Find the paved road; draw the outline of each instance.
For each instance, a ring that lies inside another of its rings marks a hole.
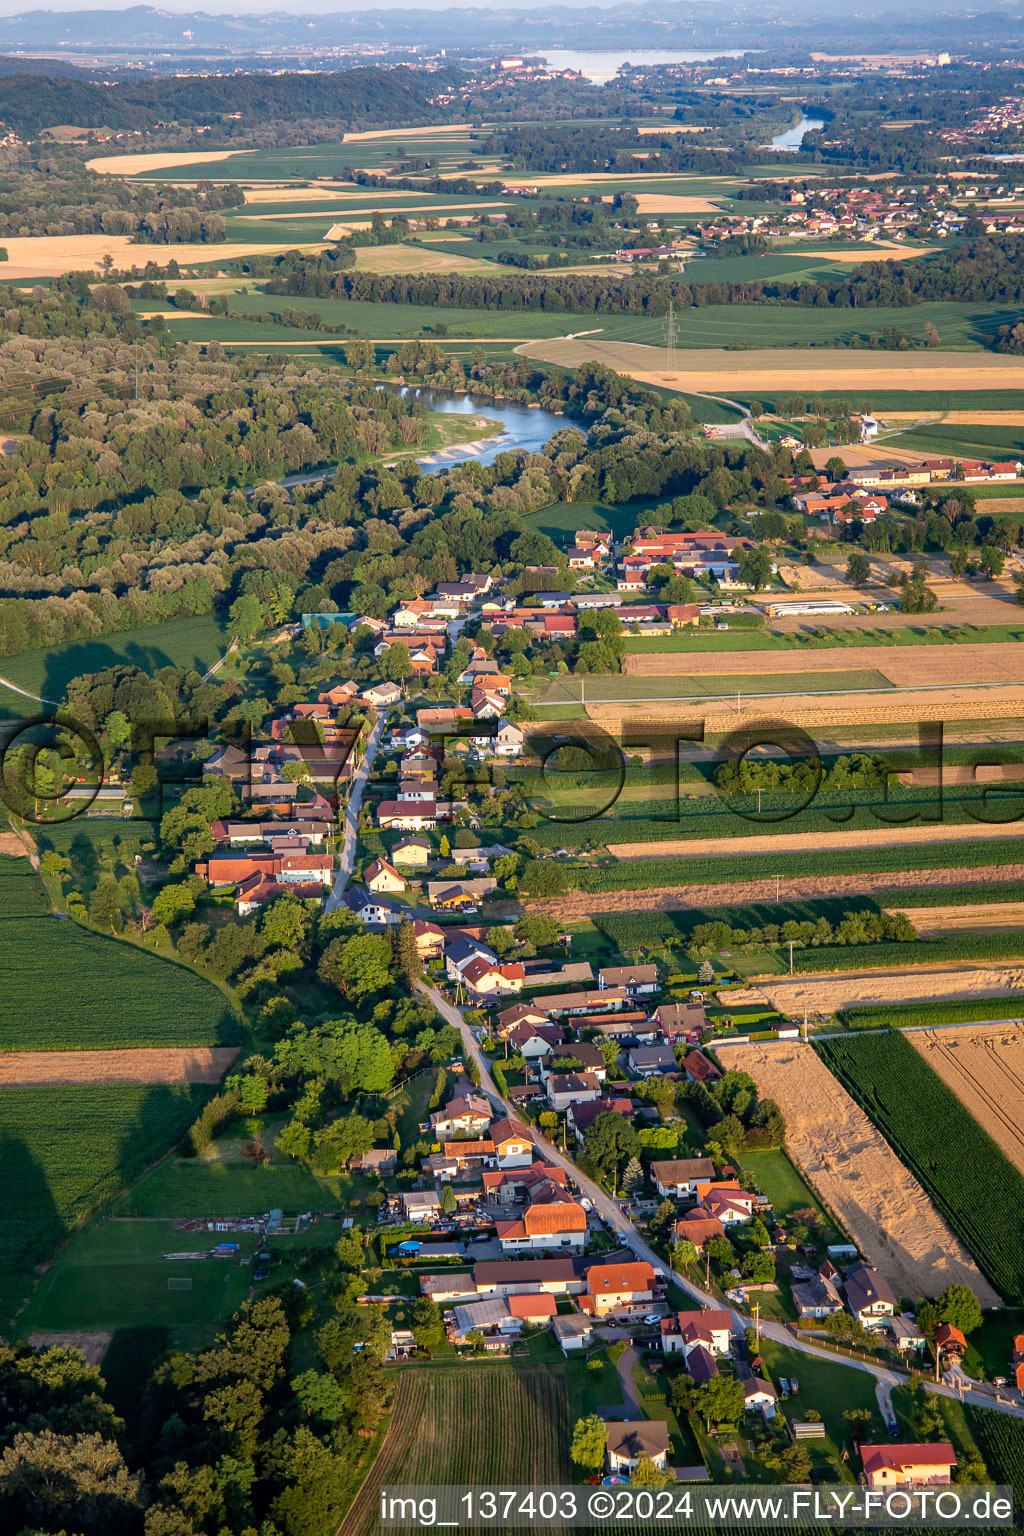
[[[667,1275],[675,1285],[705,1307],[722,1308],[721,1299],[699,1288],[685,1276],[671,1269],[663,1258],[654,1251],[615,1202],[557,1148],[542,1139],[537,1144],[540,1155],[566,1171],[576,1185],[638,1259],[649,1261],[656,1270]],[[798,1352],[874,1376],[880,1407],[892,1389],[908,1380],[908,1375],[883,1366],[839,1355],[792,1333],[781,1321],[761,1321],[760,1335]],[[515,1107],[499,1095],[485,1058],[462,1014],[437,989],[423,982],[416,984],[446,1021],[460,1030],[467,1055],[476,1062],[480,1076],[480,1089],[503,1115],[516,1115]],[[977,1385],[967,1395],[974,1404],[1024,1418],[1024,1405],[997,1400],[993,1390]],[[943,1384],[926,1383],[930,1391],[959,1400],[962,1394],[956,1388]],[[753,1319],[731,1307],[734,1331],[741,1332],[753,1323]]]
[[[337,909],[341,902],[342,895],[354,869],[358,830],[358,816],[362,798],[382,736],[387,710],[381,710],[375,725],[368,740],[364,756],[351,781],[345,810],[342,848],[340,856],[339,866],[331,892],[325,903],[324,912],[329,913]]]

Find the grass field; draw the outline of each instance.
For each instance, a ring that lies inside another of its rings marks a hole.
[[[929,455],[951,456],[956,458],[1011,459],[1019,457],[1024,449],[1024,426],[951,425],[940,422],[933,425],[915,428],[890,439],[895,447],[918,449]]]
[[[816,1048],[850,1094],[856,1099],[902,1161],[916,1175],[938,1209],[999,1292],[1009,1303],[1024,1301],[1024,1240],[1018,1226],[1006,1222],[1005,1211],[1020,1209],[1024,1203],[1024,1179],[955,1096],[900,1033],[892,1032],[882,1035],[856,1035],[821,1041]]]
[[[150,673],[165,666],[204,672],[224,653],[229,639],[219,619],[211,613],[128,630],[62,646],[28,651],[15,656],[0,658],[0,676],[46,700],[59,703],[71,679],[110,666],[128,663]]]
[[[368,1536],[379,1528],[379,1489],[399,1483],[423,1486],[474,1482],[498,1488],[520,1482],[542,1488],[572,1481],[567,1452],[571,1432],[565,1386],[565,1367],[557,1362],[543,1367],[524,1360],[431,1368],[417,1366],[399,1374],[394,1412],[382,1450],[341,1526],[339,1536]]]
[[[821,1206],[813,1192],[783,1150],[765,1151],[747,1150],[736,1158],[745,1174],[754,1179],[763,1193],[768,1196],[778,1217],[784,1221],[797,1211],[811,1209],[817,1212],[819,1221],[823,1227],[836,1233],[835,1225]]]
[[[789,1420],[803,1418],[807,1407],[812,1406],[820,1412],[829,1439],[839,1451],[849,1440],[849,1428],[843,1416],[847,1410],[855,1408],[868,1409],[874,1416],[876,1430],[881,1428],[873,1377],[836,1361],[810,1356],[764,1338],[759,1346],[774,1383],[781,1375],[798,1379],[800,1391],[799,1397],[780,1400],[779,1409]],[[808,1442],[808,1448],[812,1449],[815,1442]]]
[[[177,1331],[188,1348],[211,1336],[218,1325],[247,1299],[251,1272],[236,1261],[198,1259],[168,1261],[163,1255],[172,1252],[205,1252],[217,1238],[176,1231],[171,1223],[108,1221],[92,1222],[65,1245],[47,1271],[18,1322],[19,1333],[70,1331],[115,1331],[120,1325],[161,1324]],[[240,1245],[239,1258],[250,1258],[258,1239],[251,1233],[230,1237]],[[189,1288],[168,1287],[169,1278],[191,1281]]]
[[[637,511],[624,504],[607,505],[583,502],[575,503],[558,502],[524,517],[523,521],[536,530],[546,534],[559,544],[571,544],[573,536],[577,530],[588,529],[598,532],[611,532],[618,541],[635,528]]]
[[[178,1138],[196,1115],[204,1091],[164,1087],[75,1087],[62,1089],[8,1088],[0,1096],[0,1170],[5,1196],[0,1215],[0,1313],[6,1319],[31,1285],[33,1266],[47,1258],[66,1233]]]
[[[332,1209],[346,1207],[371,1187],[356,1175],[346,1174],[333,1178],[318,1178],[300,1165],[275,1161],[271,1165],[257,1166],[242,1158],[219,1161],[181,1158],[168,1159],[150,1172],[119,1200],[117,1210],[120,1215],[151,1218],[192,1217],[221,1217],[239,1214],[256,1214],[276,1207],[293,1214],[312,1208]]]
[[[679,674],[663,676],[594,676],[585,678],[585,684],[576,678],[559,679],[538,702],[540,708],[547,703],[561,703],[568,696],[578,699],[585,685],[587,705],[605,702],[715,698],[756,695],[830,693],[854,690],[887,690],[893,686],[879,670],[851,670],[846,671],[745,674],[723,673],[702,677]]]
[[[237,1044],[239,1026],[225,997],[211,984],[188,969],[126,942],[104,937],[68,919],[32,915],[4,925],[0,964],[0,987],[9,1003],[0,1013],[0,1050],[75,1050],[148,1046]]]

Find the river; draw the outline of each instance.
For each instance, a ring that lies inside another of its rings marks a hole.
[[[690,50],[641,48],[628,51],[620,50],[596,50],[592,51],[570,50],[538,50],[534,56],[542,57],[551,70],[576,70],[593,83],[603,84],[613,80],[622,65],[627,63],[642,67],[696,62],[719,58],[742,58],[745,50]]]
[[[567,418],[541,408],[533,409],[519,403],[503,400],[496,401],[486,396],[461,394],[456,395],[430,389],[407,386],[400,391],[406,399],[425,404],[429,411],[447,414],[467,415],[484,414],[490,419],[500,419],[504,430],[496,436],[479,440],[479,448],[453,447],[440,450],[418,461],[423,470],[435,472],[472,458],[483,465],[492,464],[500,453],[516,449],[539,452],[553,434],[571,423]]]
[[[812,118],[802,115],[799,121],[784,132],[772,138],[771,145],[774,149],[791,152],[798,151],[807,132],[815,132],[826,126],[823,120]]]

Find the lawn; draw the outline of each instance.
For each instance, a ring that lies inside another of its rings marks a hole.
[[[893,686],[881,672],[866,669],[822,673],[812,671],[797,673],[729,674],[695,677],[682,674],[644,677],[596,675],[585,679],[587,703],[654,700],[694,700],[742,695],[829,693],[858,690],[888,690]],[[543,706],[549,698],[553,702],[564,698],[566,688],[578,699],[584,683],[578,679],[560,679],[538,703]]]
[[[588,529],[598,532],[610,532],[618,542],[635,529],[637,514],[636,509],[624,504],[605,505],[585,502],[573,503],[559,502],[523,517],[523,521],[532,528],[549,536],[558,544],[568,546],[577,530]]]
[[[798,1379],[800,1391],[796,1398],[780,1398],[779,1409],[790,1420],[804,1418],[808,1409],[813,1408],[820,1413],[829,1438],[840,1451],[849,1443],[849,1431],[843,1416],[848,1409],[867,1408],[876,1416],[876,1428],[880,1427],[881,1419],[872,1375],[841,1362],[809,1355],[763,1338],[759,1349],[776,1387],[780,1376]]]
[[[622,1405],[621,1387],[615,1363],[610,1359],[606,1349],[597,1354],[574,1353],[566,1358],[565,1371],[570,1421],[574,1422],[579,1418],[595,1413],[602,1406]],[[591,1370],[591,1363],[599,1364],[600,1370]]]
[[[735,1156],[743,1172],[754,1179],[763,1193],[768,1196],[778,1217],[784,1221],[799,1210],[810,1208],[816,1210],[822,1226],[838,1236],[835,1226],[785,1152],[781,1150],[757,1151],[749,1150]]]
[[[0,673],[12,683],[50,701],[60,702],[71,679],[110,666],[131,664],[150,674],[163,666],[205,672],[225,651],[228,637],[219,619],[210,613],[132,629],[56,647],[36,649],[0,660]]]
[[[202,1104],[206,1091],[182,1087],[76,1086],[57,1089],[9,1087],[0,1095],[0,1172],[6,1197],[0,1217],[0,1308],[7,1319],[31,1285],[33,1266],[46,1260],[65,1235],[182,1135]]]
[[[49,1267],[18,1320],[19,1335],[53,1331],[113,1331],[122,1325],[161,1324],[177,1331],[185,1348],[207,1342],[219,1325],[246,1300],[250,1284],[250,1270],[237,1262],[204,1258],[168,1260],[167,1253],[206,1253],[217,1241],[239,1242],[239,1258],[250,1258],[258,1241],[255,1234],[200,1234],[177,1231],[170,1222],[96,1220],[74,1236]],[[169,1285],[169,1280],[190,1282],[188,1286]]]

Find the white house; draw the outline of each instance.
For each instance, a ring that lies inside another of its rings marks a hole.
[[[681,1354],[685,1357],[699,1346],[718,1358],[730,1356],[731,1350],[731,1332],[732,1314],[726,1309],[703,1309],[683,1312],[662,1319],[660,1325],[662,1351],[666,1354]]]
[[[713,1180],[715,1176],[714,1163],[709,1157],[692,1158],[652,1162],[651,1171],[656,1190],[664,1198],[689,1198],[695,1196],[698,1183]]]
[[[601,1098],[601,1084],[593,1074],[585,1073],[555,1074],[550,1077],[547,1084],[547,1096],[553,1109],[560,1112],[566,1110],[570,1104],[591,1102]]]
[[[614,1473],[628,1472],[635,1468],[641,1456],[646,1454],[656,1467],[663,1470],[667,1467],[669,1444],[667,1423],[660,1420],[610,1422],[607,1431],[607,1459],[609,1470]]]

